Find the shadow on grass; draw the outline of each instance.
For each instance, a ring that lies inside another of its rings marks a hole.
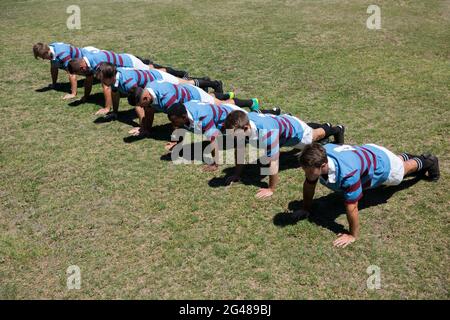
[[[268,183],[262,181],[266,176],[261,174],[260,170],[262,165],[259,163],[257,164],[247,164],[244,169],[239,183],[243,183],[245,185],[249,185],[256,186],[260,188],[268,188]],[[293,149],[289,151],[280,152],[279,171],[282,171],[290,169],[295,169],[300,167],[297,159],[297,155],[300,151],[296,149]],[[234,167],[228,167],[223,170],[222,173],[225,174],[221,177],[215,177],[211,179],[208,183],[210,187],[222,187],[226,186],[226,179],[234,173]]]
[[[71,91],[71,87],[70,82],[59,82],[52,88],[48,86],[45,86],[41,88],[37,89],[35,89],[35,92],[44,93],[42,92],[47,92],[52,90],[60,92],[70,93]],[[77,87],[80,88],[84,86],[85,78],[77,80]],[[98,79],[94,78],[93,85],[101,83]]]
[[[52,91],[52,90],[60,92],[70,93],[71,91],[71,87],[69,82],[66,82],[62,83],[57,83],[54,88],[47,86],[37,89],[35,89],[35,92],[43,93],[44,92]],[[77,81],[77,84],[78,88],[84,86],[84,79],[81,79]]]
[[[109,115],[105,116],[100,116],[93,121],[95,124],[99,124],[108,123],[114,121],[118,121],[133,127],[138,127],[139,125],[134,119],[137,117],[134,109],[135,108],[123,111],[118,111],[117,114],[117,119],[113,118]]]
[[[200,141],[196,142],[191,142],[193,143],[183,145],[183,147],[178,153],[177,160],[184,161],[188,164],[194,161],[205,162],[205,158],[203,154],[205,149],[209,145],[209,141]],[[169,152],[163,155],[162,155],[160,159],[166,161],[172,161],[171,156],[172,158],[172,152]],[[170,141],[170,133],[167,140]],[[201,150],[201,152],[196,152],[197,150]]]
[[[104,98],[103,93],[97,93],[90,95],[86,101],[82,103],[81,98],[68,103],[68,106],[72,107],[76,107],[83,104],[93,104],[101,106],[105,105],[104,104]],[[35,92],[41,93],[53,90],[58,92],[71,93],[71,87],[69,82],[65,82],[63,83],[58,83],[52,88],[48,86],[43,87],[35,90]],[[77,87],[80,88],[84,86],[85,79],[77,80]],[[93,85],[101,83],[98,79],[94,78]]]
[[[96,94],[92,94],[83,102],[81,99],[75,100],[69,103],[68,104],[69,107],[77,107],[83,104],[92,104],[97,105],[103,107],[105,103],[104,97],[103,93],[94,93]]]
[[[273,222],[275,226],[284,227],[290,225],[294,225],[300,221],[307,220],[319,226],[326,228],[335,233],[341,233],[345,231],[345,227],[335,221],[339,216],[346,213],[343,198],[340,193],[334,192],[313,201],[313,212],[307,219],[305,215],[300,215],[294,212],[302,208],[302,201],[293,201],[288,204],[288,212],[277,213],[273,218]],[[401,191],[410,187],[417,183],[421,178],[417,176],[403,181],[399,186],[386,186],[373,189],[365,190],[363,198],[359,202],[358,207],[360,211],[370,207],[386,203],[394,193]]]
[[[268,188],[268,183],[261,181],[267,176],[261,175],[260,171],[261,165],[257,164],[249,164],[245,166],[245,167],[241,176],[239,183],[246,185],[256,186],[260,188]],[[225,174],[221,177],[215,177],[211,179],[208,183],[209,186],[214,188],[223,187],[227,186],[226,182],[227,178],[233,175],[234,171],[234,167],[228,167],[223,170],[222,173]]]
[[[142,140],[147,138],[162,141],[167,141],[167,142],[171,141],[171,134],[173,130],[172,124],[168,123],[167,124],[161,125],[153,126],[149,135],[143,136],[130,136],[126,137],[123,139],[125,143],[131,143]],[[134,124],[129,124],[135,127],[137,127],[140,125],[138,123],[133,121]],[[134,117],[133,119],[136,117],[134,109],[130,110],[129,111],[134,113]],[[120,118],[119,116],[118,121],[121,121]],[[170,153],[169,155],[169,161],[170,159]]]
[[[177,158],[188,163],[190,162],[197,161],[206,163],[204,155],[205,151],[205,147],[206,149],[210,143],[210,142],[206,140],[202,141],[198,141],[189,143],[190,139],[188,142],[184,142],[183,147],[179,153]],[[161,160],[171,161],[171,153],[173,152],[169,152],[161,157]],[[172,141],[170,132],[168,135],[164,137],[167,142]],[[227,146],[225,141],[223,142],[221,141],[217,143]],[[210,152],[206,152],[206,158],[210,158]],[[219,136],[218,140],[219,139],[223,139],[223,136]],[[170,126],[168,130],[173,130],[171,126]],[[201,149],[201,152],[196,151]],[[185,139],[183,136],[181,140]],[[192,137],[188,138],[191,139]]]
[[[177,159],[184,161],[188,164],[194,161],[197,161],[206,164],[205,158],[211,158],[210,152],[205,152],[205,148],[209,147],[210,141],[199,141],[184,144],[183,148],[179,150]],[[248,185],[255,185],[261,187],[261,188],[267,186],[267,183],[261,181],[265,176],[260,176],[260,165],[256,164],[247,164],[245,170],[245,174],[242,175],[240,183]],[[225,174],[223,177],[214,177],[207,183],[211,187],[217,187],[226,186],[226,178],[232,174],[235,168],[226,168],[221,172]],[[162,155],[160,159],[164,161],[172,161],[172,152],[168,152],[167,154]],[[222,142],[224,149],[230,149],[227,143],[226,141]],[[170,133],[167,138],[167,141],[170,141]],[[196,151],[201,149],[201,152]]]

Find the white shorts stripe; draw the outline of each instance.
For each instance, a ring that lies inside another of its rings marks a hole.
[[[132,60],[133,68],[141,70],[149,70],[150,68],[149,66],[145,64],[139,59],[133,55],[129,54],[125,54]]]
[[[313,141],[313,129],[304,122],[301,120],[293,116],[290,116],[290,117],[299,122],[299,123],[303,129],[303,135],[301,141],[297,145],[293,146],[293,148],[298,149],[302,149],[307,145],[312,143]]]
[[[373,144],[368,144],[370,145],[377,148],[381,150],[388,156],[390,163],[390,171],[389,175],[387,179],[383,184],[386,185],[397,185],[401,183],[403,179],[404,175],[404,166],[403,162],[399,157],[389,150],[381,146],[380,146]]]
[[[192,85],[191,86],[196,89],[199,93],[200,97],[200,101],[203,102],[210,103],[214,104],[215,102],[214,97],[209,94],[200,88],[196,87]]]
[[[166,72],[159,70],[154,69],[162,75],[162,81],[165,81],[174,84],[179,84],[179,78],[176,77]]]

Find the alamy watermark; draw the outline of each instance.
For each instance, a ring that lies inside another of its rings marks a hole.
[[[381,10],[379,6],[377,5],[369,5],[367,9],[367,14],[371,14],[366,21],[366,25],[368,29],[373,30],[377,30],[381,29]]]
[[[68,290],[72,290],[74,289],[79,290],[81,287],[81,271],[78,265],[72,265],[67,268],[66,273],[68,275],[66,284]]]
[[[67,7],[66,12],[66,13],[71,15],[66,19],[66,25],[69,30],[77,29],[81,29],[81,10],[79,6],[77,5],[71,5]]]
[[[371,265],[366,269],[366,273],[370,275],[367,279],[366,283],[367,285],[367,289],[372,290],[377,290],[381,288],[381,270],[379,266],[375,265]]]

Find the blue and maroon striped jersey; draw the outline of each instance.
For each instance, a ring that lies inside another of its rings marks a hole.
[[[327,178],[321,177],[320,180],[322,184],[335,191],[339,191],[343,192],[346,203],[356,203],[363,196],[363,189],[374,188],[384,183],[387,179],[390,173],[390,162],[387,154],[382,150],[372,145],[353,146],[347,145],[342,145],[328,144],[324,146],[328,157],[329,165],[329,173]]]
[[[164,81],[154,81],[150,83],[145,87],[152,90],[156,96],[156,98],[154,102],[154,106],[161,111],[166,112],[174,103],[178,103],[180,102],[184,103],[193,100],[201,100],[200,89],[192,85],[188,84],[174,84]]]
[[[201,132],[206,136],[208,140],[213,141],[220,133],[226,118],[228,114],[235,110],[240,110],[239,107],[229,104],[224,104],[218,105],[197,101],[190,101],[183,104],[185,105],[191,124],[187,129],[192,131],[201,129]]]
[[[92,49],[90,50],[83,48],[82,51],[83,58],[87,59],[91,71],[95,71],[95,70],[99,63],[106,62],[111,63],[119,67],[125,67],[132,68],[133,64],[132,60],[129,55],[124,53],[118,54],[111,51],[101,50],[96,49],[94,50]]]
[[[144,70],[140,70],[131,68],[117,68],[116,81],[112,88],[115,90],[119,90],[120,92],[125,94],[129,92],[131,88],[138,86],[144,88],[151,82],[163,79],[161,72],[155,69]]]
[[[66,69],[70,60],[76,58],[82,58],[82,49],[65,43],[60,42],[50,43],[49,46],[52,52],[52,63],[54,63],[61,69]]]
[[[287,115],[281,115],[277,116],[269,114],[265,114],[250,112],[248,116],[250,123],[256,132],[253,132],[251,139],[259,139],[259,144],[264,146],[266,150],[266,154],[268,158],[276,159],[279,155],[279,150],[280,146],[293,146],[299,144],[303,137],[303,128],[298,120],[294,117]]]

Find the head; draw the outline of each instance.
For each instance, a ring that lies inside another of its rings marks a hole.
[[[74,58],[76,59],[71,59],[68,64],[68,70],[70,74],[82,75],[86,75],[90,70],[85,60],[81,58]]]
[[[302,168],[305,172],[307,178],[311,180],[315,180],[320,177],[320,175],[328,173],[328,161],[326,151],[324,147],[318,143],[311,143],[313,144],[306,145],[299,157],[299,163]]]
[[[117,67],[114,65],[110,63],[103,62],[98,65],[95,75],[97,79],[99,79],[104,85],[109,86],[113,85],[115,83],[116,79]]]
[[[144,89],[140,87],[134,87],[129,91],[128,96],[128,100],[129,104],[133,106],[150,107],[153,102],[153,98],[149,91]]]
[[[232,135],[237,136],[246,136],[250,134],[251,130],[250,122],[248,116],[246,115],[248,114],[243,111],[239,110],[235,110],[230,113],[225,120],[224,127],[224,128],[228,130],[232,130]]]
[[[175,128],[180,128],[184,126],[185,125],[189,124],[189,120],[186,108],[183,103],[175,103],[169,108],[168,113],[168,117],[172,124]]]
[[[33,45],[33,52],[35,59],[41,58],[42,59],[47,60],[51,60],[52,59],[52,55],[50,49],[50,48],[47,44],[41,43],[40,42]]]

